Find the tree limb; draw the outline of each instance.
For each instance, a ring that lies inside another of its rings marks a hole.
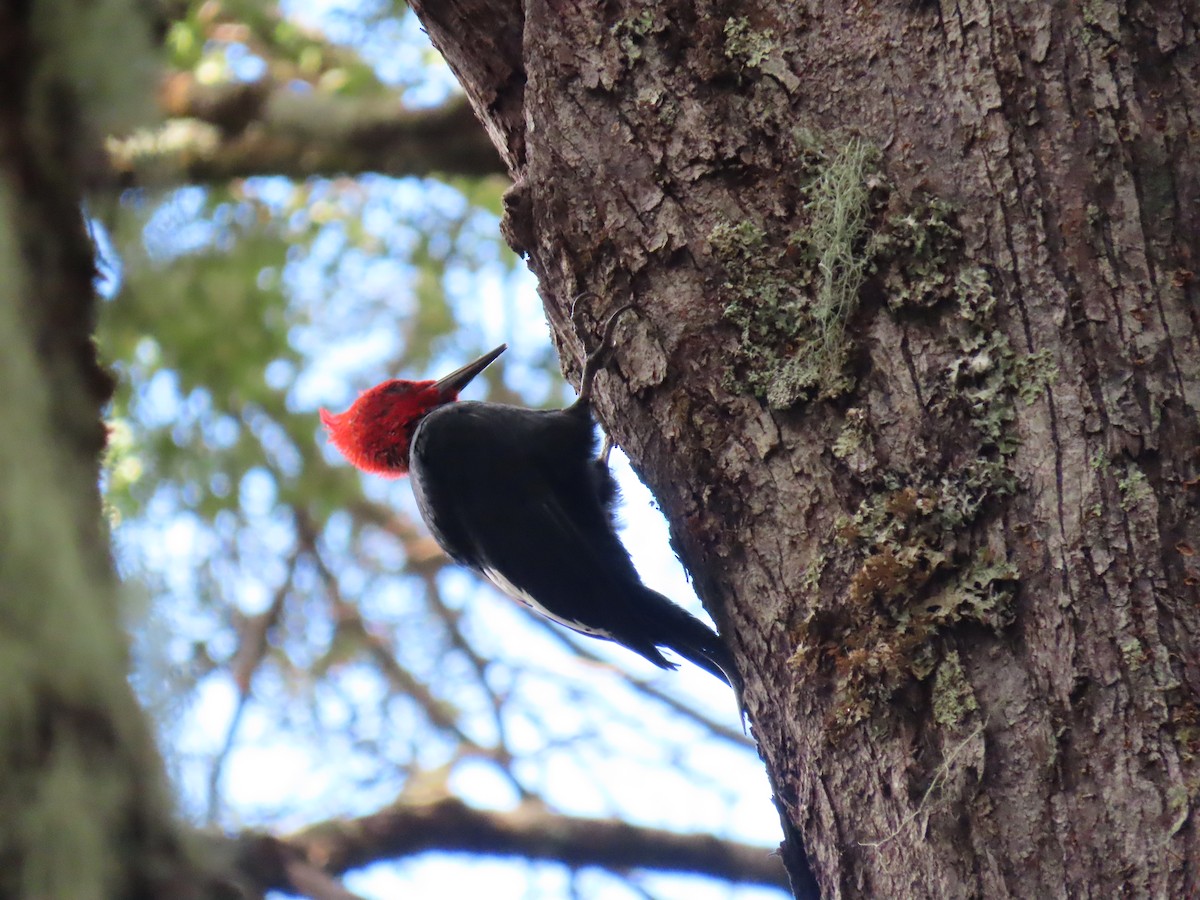
[[[294,179],[366,172],[397,176],[438,174],[477,177],[506,174],[502,162],[466,102],[456,99],[434,109],[406,110],[397,95],[350,97],[315,91],[300,91],[269,80],[203,86],[190,73],[177,73],[166,79],[160,91],[160,106],[170,118],[159,128],[108,141],[109,158],[115,172],[139,185],[168,185],[183,182],[215,183],[255,175],[280,175]]]
[[[617,870],[648,869],[693,873],[739,883],[786,888],[786,877],[780,861],[766,848],[725,840],[704,834],[682,834],[660,829],[638,827],[614,820],[568,817],[549,812],[537,804],[528,804],[509,813],[475,809],[452,797],[423,805],[394,805],[367,816],[318,824],[281,840],[287,847],[333,876],[385,859],[394,859],[432,850],[554,860],[573,867],[595,866]],[[282,882],[263,883],[264,890],[285,888]],[[277,869],[264,867],[257,869],[260,876]],[[243,839],[246,847],[254,839]]]

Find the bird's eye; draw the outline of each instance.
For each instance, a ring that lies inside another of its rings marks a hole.
[[[411,392],[411,386],[407,383],[400,381],[392,381],[385,389],[386,393],[394,395],[405,395]]]

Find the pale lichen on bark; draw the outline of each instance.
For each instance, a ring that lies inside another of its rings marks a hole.
[[[733,390],[744,389],[767,401],[772,409],[785,410],[804,399],[837,397],[854,387],[847,368],[851,348],[846,329],[856,309],[870,263],[864,251],[865,237],[882,182],[875,172],[879,153],[858,139],[849,138],[839,145],[829,137],[825,150],[812,134],[800,131],[796,139],[797,177],[804,182],[800,191],[804,220],[792,227],[782,242],[766,230],[772,223],[719,222],[708,235],[709,246],[727,273],[725,317],[740,330],[740,342],[725,385]]]

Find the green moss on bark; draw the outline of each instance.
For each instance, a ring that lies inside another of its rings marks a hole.
[[[959,233],[946,208],[933,203],[920,206],[921,213],[890,220],[871,240],[878,274],[899,292],[888,304],[896,315],[940,307],[940,328],[949,351],[945,366],[936,370],[926,403],[936,421],[948,424],[943,450],[911,469],[877,466],[872,448],[875,441],[863,408],[851,408],[830,453],[863,482],[866,494],[854,512],[843,516],[819,550],[827,571],[814,578],[839,592],[837,602],[824,604],[796,627],[797,648],[792,662],[806,672],[831,676],[836,693],[831,725],[836,733],[865,720],[909,680],[926,680],[943,661],[940,638],[964,624],[984,625],[998,632],[1012,622],[1018,574],[1014,566],[987,547],[982,535],[991,517],[1018,488],[1010,465],[1019,443],[1014,426],[1019,404],[1035,401],[1056,373],[1047,356],[1015,354],[999,322],[997,295],[987,271],[962,259]]]
[[[82,191],[104,130],[128,125],[149,106],[152,66],[137,8],[126,0],[44,1],[15,8],[4,21],[8,32],[0,56],[5,85],[0,124],[9,137],[0,160],[0,313],[0,413],[13,427],[0,430],[0,618],[0,804],[5,822],[0,834],[0,896],[50,898],[156,896],[171,861],[181,862],[161,768],[147,724],[127,682],[128,657],[97,492],[101,404],[109,398],[112,383],[97,363],[89,335],[95,306],[92,251],[81,215]]]

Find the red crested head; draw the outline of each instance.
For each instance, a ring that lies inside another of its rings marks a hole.
[[[319,412],[321,421],[328,432],[330,441],[352,465],[365,472],[395,478],[408,473],[412,437],[421,419],[433,409],[456,400],[460,391],[507,348],[503,345],[437,381],[415,381],[389,380],[364,391],[349,409],[337,415],[322,408]]]
[[[320,417],[331,442],[351,464],[365,472],[391,477],[399,477],[408,473],[410,441],[420,419],[431,410],[455,397],[440,398],[435,388],[436,382],[389,380],[362,392],[352,406],[343,413],[335,414],[321,408]]]

